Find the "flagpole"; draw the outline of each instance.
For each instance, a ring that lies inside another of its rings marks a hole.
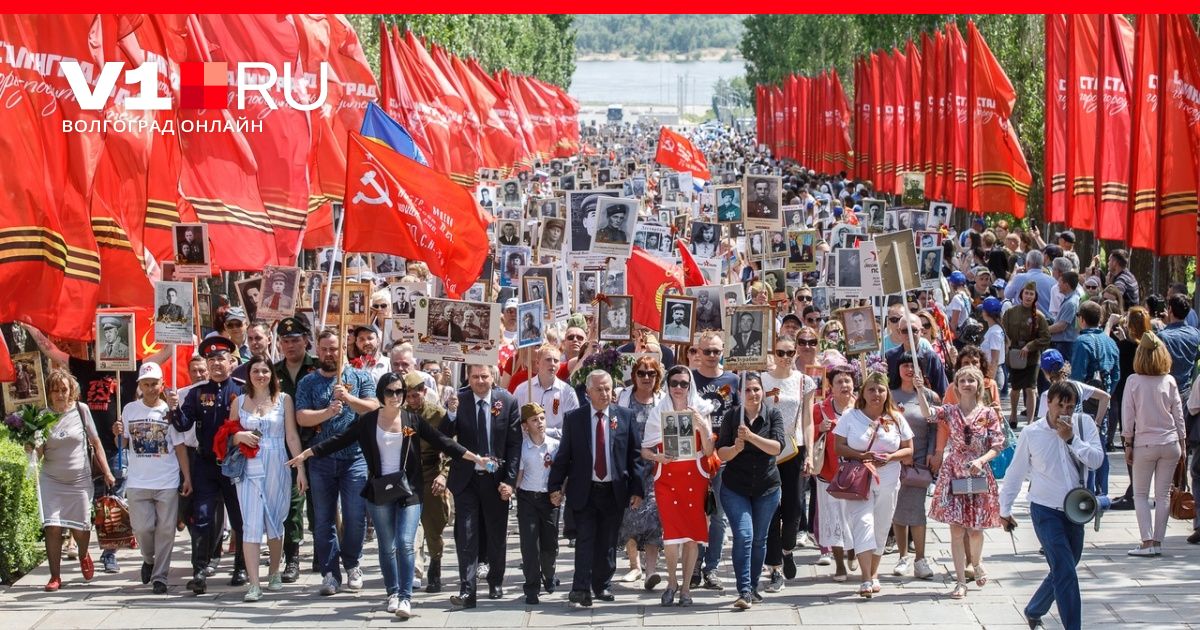
[[[345,214],[343,209],[342,215],[336,226],[335,233],[335,239],[333,247],[333,256],[330,262],[330,268],[329,273],[325,280],[325,293],[320,316],[319,327],[322,331],[325,327],[333,275],[335,270],[334,263],[338,256],[342,243]],[[343,278],[344,274],[345,269],[343,269]]]
[[[337,329],[339,337],[339,351],[338,374],[337,385],[343,384],[343,372],[342,365],[346,361],[347,347],[347,341],[345,333],[345,326],[348,297],[345,290],[346,286],[346,278],[348,274],[348,260],[347,255],[343,252],[342,258],[343,266],[340,284],[340,314]]]

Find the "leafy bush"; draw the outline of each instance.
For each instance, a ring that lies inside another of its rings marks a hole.
[[[0,439],[0,582],[10,583],[24,575],[41,563],[45,556],[38,508],[35,479],[26,476],[27,456],[22,446],[8,439]]]

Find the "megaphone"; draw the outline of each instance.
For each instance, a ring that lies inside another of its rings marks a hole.
[[[1073,489],[1065,496],[1063,509],[1066,516],[1073,523],[1083,525],[1091,521],[1099,511],[1099,504],[1096,496],[1090,491],[1083,487]]]
[[[1104,495],[1096,496],[1096,498],[1098,505],[1094,520],[1094,531],[1099,532],[1101,519],[1103,513],[1111,509],[1112,502],[1108,496]]]

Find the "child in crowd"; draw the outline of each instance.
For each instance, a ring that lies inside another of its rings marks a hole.
[[[547,487],[550,468],[559,447],[559,440],[547,435],[545,409],[534,401],[521,407],[522,424],[526,435],[522,442],[521,459],[517,481],[519,539],[523,570],[525,579],[524,590],[526,603],[532,605],[539,604],[539,594],[543,588],[548,593],[553,593],[559,582],[555,575],[555,564],[558,553],[558,527],[561,509],[551,503]]]

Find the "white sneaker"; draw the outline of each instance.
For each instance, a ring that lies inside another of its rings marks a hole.
[[[339,589],[339,584],[332,573],[325,573],[319,591],[320,594],[324,596],[330,596],[336,594]]]
[[[893,575],[898,576],[902,576],[907,575],[912,568],[911,558],[907,556],[904,556],[900,558],[893,571]]]
[[[399,618],[404,619],[409,619],[411,616],[411,604],[409,600],[402,600],[399,604],[394,614]]]
[[[397,611],[400,601],[398,594],[390,594],[387,599],[387,605],[386,609],[388,613],[394,613]]]
[[[928,560],[926,558],[922,558],[917,560],[914,566],[914,576],[920,579],[929,579],[933,577],[934,573],[929,564]]]
[[[819,566],[829,566],[833,564],[833,557],[831,553],[822,553],[816,563]]]
[[[356,567],[348,571],[348,585],[350,589],[356,591],[361,590],[363,583],[363,573],[360,567]]]
[[[808,532],[802,532],[798,539],[798,546],[807,548],[811,547],[814,548],[818,546],[814,536]]]
[[[414,577],[412,585],[412,589],[420,589],[423,587],[423,583],[422,579],[418,577]]]

